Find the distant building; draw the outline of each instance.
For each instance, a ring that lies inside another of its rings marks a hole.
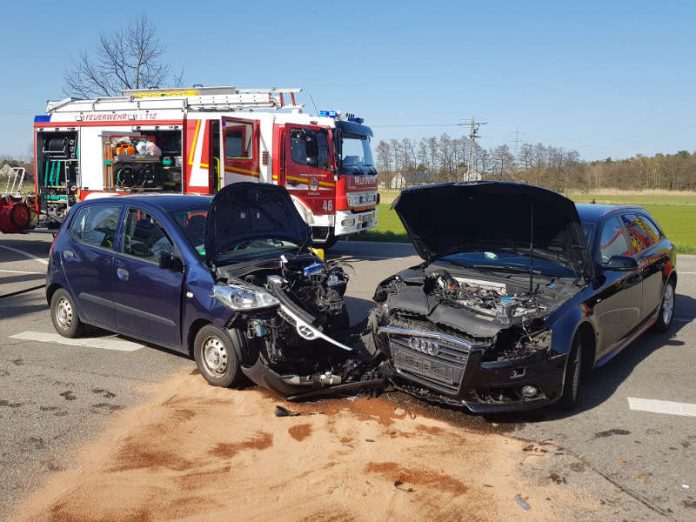
[[[396,172],[390,179],[388,183],[389,189],[395,190],[399,190],[403,189],[407,187],[406,178],[401,174]]]
[[[13,172],[13,171],[9,164],[5,163],[0,168],[0,179],[7,179]]]

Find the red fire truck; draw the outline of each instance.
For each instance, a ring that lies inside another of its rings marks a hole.
[[[311,227],[315,243],[330,246],[339,237],[376,227],[377,177],[371,150],[372,131],[360,118],[324,110],[317,115],[306,114],[295,98],[302,89],[239,89],[232,87],[195,87],[124,91],[122,96],[87,100],[70,98],[48,103],[46,113],[34,119],[35,149],[36,211],[47,224],[63,222],[71,206],[93,193],[173,192],[211,194],[227,184],[242,181],[278,184],[288,189],[300,213]]]

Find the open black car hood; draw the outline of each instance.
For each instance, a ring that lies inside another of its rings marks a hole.
[[[225,186],[215,196],[208,211],[205,234],[206,263],[217,265],[221,254],[235,244],[260,239],[274,239],[290,241],[298,245],[307,244],[310,238],[310,229],[298,212],[287,190],[283,187],[263,183],[241,182]]]
[[[419,255],[428,262],[440,257],[459,252],[482,251],[510,248],[528,251],[532,233],[532,219],[534,248],[556,257],[559,263],[566,265],[586,277],[592,276],[593,266],[575,205],[571,200],[555,192],[535,186],[508,182],[480,181],[482,182],[450,183],[405,189],[391,206],[397,212]]]

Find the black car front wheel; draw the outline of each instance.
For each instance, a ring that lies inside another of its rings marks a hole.
[[[229,332],[211,325],[206,325],[199,330],[194,341],[194,358],[201,373],[210,384],[223,387],[240,386],[243,382],[243,375],[241,371],[240,362],[234,345],[234,341]]]
[[[73,338],[78,337],[85,332],[85,326],[81,321],[78,315],[76,307],[70,294],[65,290],[61,288],[54,292],[51,298],[50,305],[52,323],[57,332],[62,336],[68,338]]]
[[[666,332],[671,325],[673,319],[676,299],[675,298],[675,284],[673,279],[670,279],[664,289],[663,293],[663,297],[658,316],[654,329],[659,332]]]
[[[566,371],[562,395],[558,403],[558,407],[563,410],[569,411],[575,409],[579,403],[580,399],[580,389],[582,373],[582,343],[579,335],[575,336],[566,367]]]

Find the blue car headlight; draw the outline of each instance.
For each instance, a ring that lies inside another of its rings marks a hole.
[[[254,288],[242,285],[234,284],[228,285],[215,285],[213,288],[213,297],[229,308],[236,311],[247,311],[268,308],[280,305],[280,303],[278,299],[266,291],[260,288]]]

